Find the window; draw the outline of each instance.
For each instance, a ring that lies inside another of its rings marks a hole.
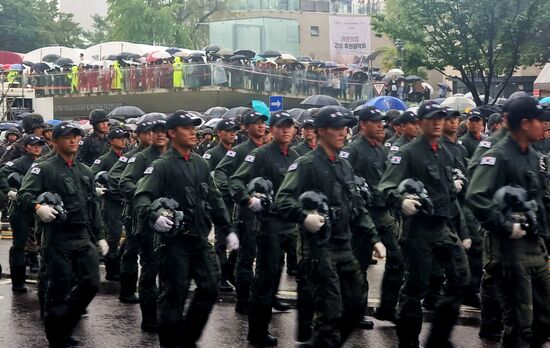
[[[310,29],[310,33],[311,37],[319,37],[319,26],[311,26]]]

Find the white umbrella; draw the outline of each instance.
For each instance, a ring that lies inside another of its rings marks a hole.
[[[403,76],[406,74],[400,69],[397,68],[389,70],[386,74],[386,76],[391,76],[395,75],[399,77],[399,76]]]
[[[462,95],[458,96],[454,95],[456,96],[449,97],[444,100],[440,105],[443,107],[444,106],[448,107],[460,112],[464,112],[467,110],[475,108],[477,106],[476,103]]]
[[[426,82],[422,82],[421,84],[423,88],[426,88],[430,90],[430,93],[433,93],[434,92],[434,88],[428,83]]]
[[[151,54],[151,57],[158,59],[168,59],[172,57],[173,56],[169,53],[165,51],[159,51]]]
[[[296,62],[297,62],[297,60],[293,55],[289,54],[282,54],[279,58],[278,56],[276,60],[275,58],[275,62],[280,65],[289,64]]]

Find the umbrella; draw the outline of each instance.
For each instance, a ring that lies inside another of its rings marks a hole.
[[[215,53],[221,50],[222,48],[220,46],[216,45],[209,45],[205,47],[204,46],[203,51],[204,51],[208,53]]]
[[[410,83],[415,82],[422,81],[422,78],[416,75],[412,75],[405,77],[405,81]]]
[[[240,55],[245,56],[249,59],[255,58],[256,54],[254,51],[248,50],[238,50],[234,52],[234,55]]]
[[[481,113],[484,119],[484,120],[488,120],[489,116],[494,113],[501,113],[502,111],[498,106],[488,105],[482,105],[477,108]]]
[[[186,51],[177,51],[179,52],[175,52],[173,56],[176,57],[187,58],[190,54],[190,52]]]
[[[321,68],[325,66],[325,62],[317,60],[315,60],[311,62],[308,64],[315,67]]]
[[[203,128],[210,128],[215,129],[215,128],[217,125],[222,119],[223,118],[213,118],[204,123]]]
[[[311,57],[307,56],[300,56],[296,58],[298,59],[297,60],[302,63],[309,63],[313,62],[313,59]]]
[[[21,64],[12,64],[9,69],[13,71],[23,71],[24,69],[23,65]]]
[[[0,123],[0,131],[4,131],[8,130],[12,128],[18,128],[18,124],[13,122],[3,122],[5,123]]]
[[[53,119],[52,120],[48,120],[46,123],[50,125],[54,126],[62,122],[61,120]]]
[[[166,49],[166,53],[167,52],[171,55],[173,56],[176,52],[179,52],[182,51],[178,48],[173,47]]]
[[[476,107],[476,103],[469,99],[464,96],[455,96],[457,95],[450,97],[445,99],[445,100],[439,105],[448,107],[460,112],[464,112],[468,109],[472,109]]]
[[[246,56],[242,55],[233,55],[235,56],[231,56],[228,60],[230,62],[247,61],[250,59]]]
[[[44,62],[41,62],[36,64],[32,67],[37,71],[39,71],[43,72],[52,68],[49,64]]]
[[[204,58],[205,54],[201,52],[196,52],[189,54],[188,59],[194,62],[204,62]]]
[[[546,98],[542,98],[539,102],[541,104],[550,104],[550,97],[544,97]],[[501,99],[500,97],[499,99]],[[502,99],[504,99],[503,97]],[[498,103],[498,100],[497,101]]]
[[[334,68],[338,67],[338,64],[336,62],[330,61],[325,61],[324,63],[324,67],[327,68]]]
[[[72,59],[66,58],[58,58],[54,63],[55,65],[62,66],[70,66],[74,65],[74,63]]]
[[[342,64],[339,64],[337,67],[331,68],[331,71],[340,72],[342,72],[348,70],[350,69],[346,66]]]
[[[406,74],[402,71],[404,70],[399,69],[395,68],[397,69],[392,69],[387,72],[386,75],[388,76],[397,75],[399,77],[403,76]]]
[[[129,52],[123,52],[116,56],[117,59],[128,60],[136,60],[142,57],[138,54]]]
[[[128,118],[140,117],[141,116],[145,114],[140,108],[133,106],[123,106],[113,109],[108,115],[108,117],[113,118],[119,120],[124,120]]]
[[[451,88],[447,85],[444,83],[437,83],[437,86],[441,88],[444,88],[448,90],[451,90]]]
[[[291,64],[297,62],[297,60],[293,55],[289,54],[283,54],[276,59],[275,58],[275,62],[280,65],[289,64]]]
[[[45,55],[42,59],[42,61],[50,63],[54,63],[57,60],[61,58],[61,56],[56,54],[47,54],[49,55]]]
[[[350,103],[348,107],[350,110],[354,110],[358,107],[368,102],[368,99],[360,99],[355,101],[354,101]]]
[[[251,104],[253,109],[258,112],[269,117],[270,117],[270,110],[266,103],[263,102],[259,100],[252,100],[252,102]]]
[[[168,59],[172,58],[172,55],[169,53],[165,51],[156,51],[158,52],[153,52],[151,55],[152,58],[159,59]]]
[[[390,96],[381,96],[370,99],[367,103],[363,104],[363,107],[368,106],[374,106],[380,110],[385,112],[392,109],[405,111],[408,107],[407,104],[403,101],[397,98]]]
[[[227,48],[223,48],[216,52],[216,55],[223,56],[232,56],[234,53],[235,52],[231,49]]]
[[[310,111],[306,109],[294,108],[289,110],[288,111],[288,112],[295,121],[295,122],[300,123],[298,124],[303,123],[306,119],[310,117]]]
[[[222,118],[224,119],[228,119],[236,121],[240,121],[240,118],[247,112],[252,111],[252,109],[247,107],[236,107],[231,109],[230,109],[224,114]]]
[[[28,61],[23,61],[23,63],[22,64],[26,66],[31,67],[31,68],[34,67],[35,63]]]
[[[267,50],[260,54],[259,55],[266,58],[273,58],[281,56],[281,53],[277,51],[273,50]]]
[[[155,112],[150,112],[152,113],[143,114],[138,117],[135,123],[148,122],[153,122],[158,120],[162,120],[167,118],[167,115],[163,113]],[[130,121],[126,118],[126,122]],[[134,117],[129,117],[132,118]]]
[[[499,106],[503,106],[508,100],[507,98],[498,98],[495,103],[495,105]]]
[[[114,54],[109,55],[102,58],[106,60],[110,60],[114,61],[118,60],[118,55]]]
[[[221,118],[228,110],[227,108],[220,106],[215,106],[217,107],[212,107],[210,108],[204,113],[207,118],[209,117],[210,119],[215,118]]]
[[[434,91],[433,87],[428,83],[426,82],[422,82],[422,84],[421,84],[423,88],[426,88],[430,90],[430,93],[433,93]]]
[[[363,82],[367,80],[368,78],[368,74],[365,72],[360,70],[352,73],[352,77],[361,82]]]
[[[330,105],[341,106],[341,104],[336,98],[326,95],[313,95],[303,100],[300,104],[309,107],[321,107]]]
[[[433,99],[433,102],[437,103],[435,104],[440,104],[446,99],[444,98],[437,98]]]

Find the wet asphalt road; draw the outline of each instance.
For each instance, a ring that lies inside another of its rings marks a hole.
[[[139,305],[122,304],[118,300],[119,283],[108,282],[104,280],[104,270],[102,266],[102,288],[88,309],[88,315],[84,317],[74,334],[81,342],[81,346],[87,348],[159,347],[156,335],[143,332],[139,329],[140,317]],[[10,280],[4,277],[0,282],[0,348],[41,348],[47,346],[39,314],[39,308],[35,284],[28,284],[29,294],[12,295]],[[252,347],[246,342],[247,318],[235,312],[232,296],[224,295],[214,309],[199,345],[204,348],[235,347]],[[479,324],[479,312],[464,307],[459,322],[453,333],[453,342],[456,348],[496,348],[499,344],[479,339],[477,335]],[[344,347],[397,347],[397,341],[392,323],[375,321],[375,329],[371,331],[356,330]],[[276,312],[273,316],[270,331],[279,338],[279,347],[294,347],[296,343],[294,339],[296,316],[295,310],[284,313]],[[380,283],[384,263],[369,268],[369,306],[375,306],[378,302]],[[295,282],[290,278],[285,277],[282,282],[280,296],[293,300],[295,296]],[[7,252],[11,241],[0,240],[0,258],[5,274],[7,271]],[[430,324],[426,323],[422,333],[422,340],[426,337]]]

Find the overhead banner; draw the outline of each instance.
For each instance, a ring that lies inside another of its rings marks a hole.
[[[366,16],[329,16],[330,43],[331,59],[337,63],[346,64],[358,63],[361,57],[370,52],[370,31],[371,33],[370,17]]]

